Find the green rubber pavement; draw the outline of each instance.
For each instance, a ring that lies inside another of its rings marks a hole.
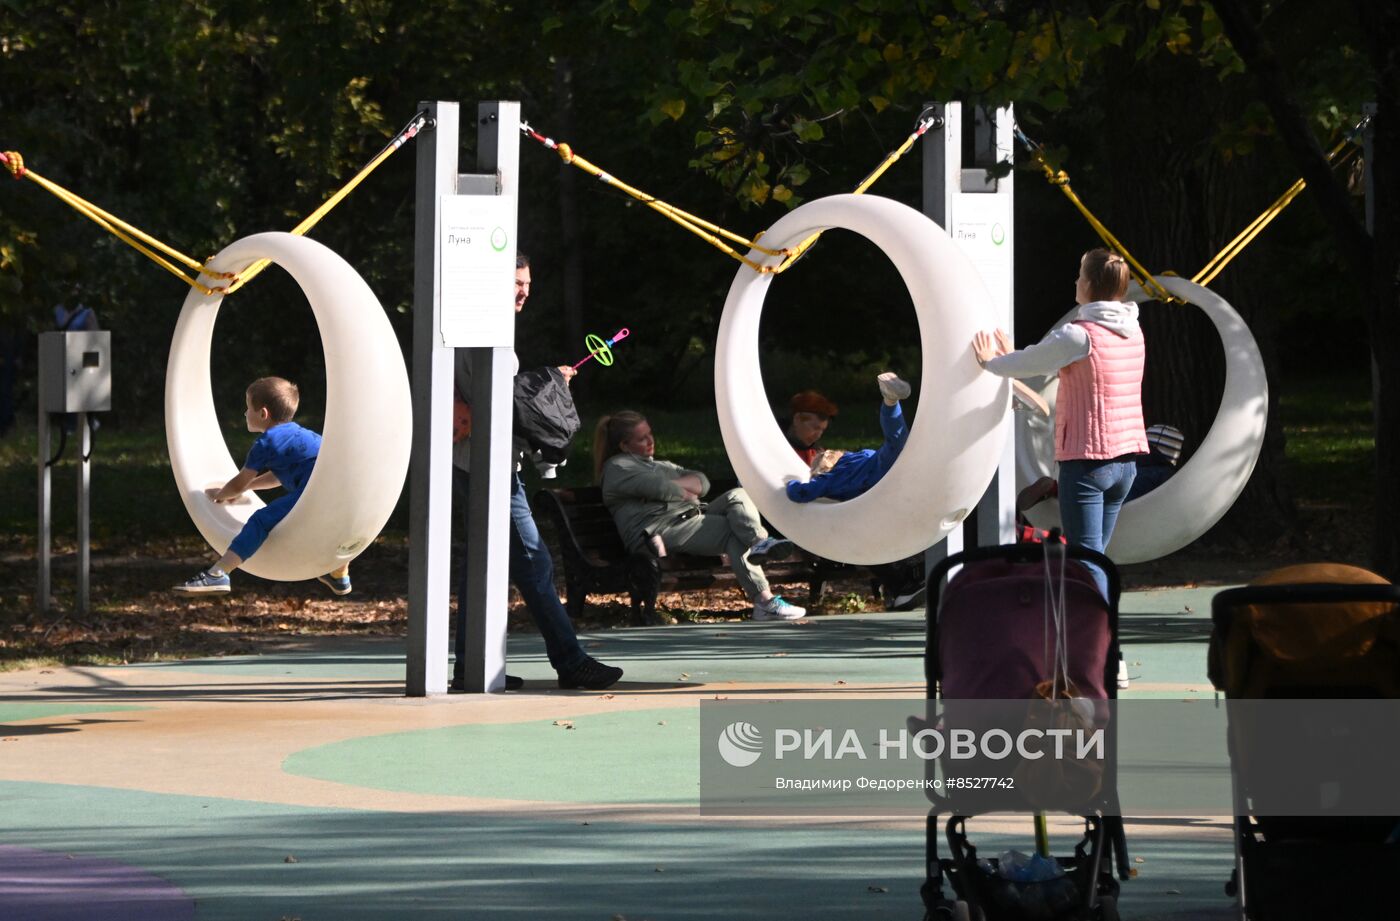
[[[733,824],[712,820],[640,821],[619,813],[587,823],[523,806],[511,814],[435,812],[408,813],[286,805],[92,786],[0,781],[0,844],[121,861],[162,877],[194,897],[199,921],[290,918],[359,921],[411,918],[709,921],[919,918],[923,836],[916,824],[877,828],[843,825]],[[663,693],[664,706],[577,714],[570,729],[549,719],[499,720],[359,736],[295,751],[280,764],[284,773],[372,790],[555,804],[648,803],[687,809],[698,795],[698,708]],[[793,685],[840,694],[874,684],[922,695],[924,616],[919,612],[821,617],[799,624],[736,622],[598,631],[581,637],[587,651],[628,671],[618,694],[694,689],[697,698],[751,685]],[[11,735],[67,715],[81,719],[53,731],[80,732],[105,711],[143,709],[101,703],[108,692],[159,708],[191,702],[235,706],[249,693],[267,707],[268,678],[309,682],[318,700],[392,696],[404,673],[402,639],[316,639],[274,654],[125,666],[116,679],[45,687],[49,701],[27,700],[27,691],[0,698],[0,720]],[[1181,819],[1151,821],[1129,841],[1142,877],[1124,884],[1122,916],[1139,921],[1225,920],[1233,915],[1221,888],[1232,860],[1228,834]],[[1127,697],[1206,696],[1205,663],[1212,589],[1130,593],[1122,604],[1121,635],[1135,685]],[[519,632],[508,639],[511,672],[542,688],[554,683],[537,634]],[[983,854],[1032,847],[1028,820],[1025,835],[973,835]],[[87,753],[93,783],[102,783],[102,752]],[[284,698],[292,713],[307,692],[295,691]],[[0,760],[20,752],[19,742],[0,746]],[[1055,841],[1055,850],[1068,852],[1073,840]]]
[[[0,727],[8,728],[6,724],[60,716],[67,716],[81,714],[139,710],[144,708],[130,706],[93,704],[70,704],[64,703],[0,701]]]
[[[625,683],[675,687],[728,681],[748,683],[797,683],[819,685],[889,684],[906,686],[919,694],[923,680],[924,613],[918,611],[815,617],[799,623],[734,622],[596,631],[579,637],[588,653],[608,663],[615,660],[626,668]],[[1205,672],[1210,599],[1221,587],[1127,593],[1121,603],[1120,634],[1131,677],[1137,682],[1187,685],[1203,694],[1210,692]],[[403,640],[317,641],[311,649],[256,656],[143,664],[132,668],[256,677],[397,679],[403,678]],[[507,641],[511,673],[550,687],[555,679],[536,633],[513,633]]]
[[[920,917],[923,836],[920,828],[750,827],[714,823],[662,825],[470,815],[393,813],[296,807],[87,787],[0,782],[3,840],[26,847],[119,860],[166,879],[194,897],[198,921],[298,918],[302,921],[382,921],[423,918],[552,921],[608,921],[620,915],[630,921],[846,921],[909,921]],[[1123,916],[1138,921],[1226,921],[1231,907],[1219,889],[1231,866],[1228,839],[1212,843],[1170,838],[1131,842],[1141,876],[1124,884]],[[1029,823],[1025,836],[973,835],[984,854],[1031,847]],[[1051,841],[1056,853],[1073,846],[1068,837]]]
[[[639,710],[573,717],[559,725],[553,720],[468,725],[357,738],[302,750],[283,761],[286,773],[389,791],[547,802],[586,803],[640,802],[695,806],[699,798],[699,710],[693,707]]]

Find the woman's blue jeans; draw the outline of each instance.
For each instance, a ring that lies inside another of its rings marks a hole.
[[[1135,460],[1069,460],[1060,462],[1058,482],[1060,514],[1063,532],[1069,544],[1088,548],[1102,553],[1111,539],[1119,513],[1136,476]],[[1108,599],[1108,576],[1098,566],[1086,564],[1101,593]]]
[[[567,671],[578,667],[587,657],[578,640],[577,635],[555,587],[553,561],[536,525],[519,474],[512,475],[510,511],[511,523],[509,543],[509,579],[519,592],[544,641],[549,662],[558,671]],[[471,481],[470,474],[454,467],[454,483],[457,501],[460,505],[464,537],[468,494]],[[459,603],[467,594],[467,562],[465,552],[461,561]],[[458,664],[465,661],[465,634],[459,632],[455,645]]]

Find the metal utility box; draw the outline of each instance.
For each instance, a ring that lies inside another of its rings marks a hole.
[[[84,331],[80,332],[46,332],[39,335],[39,389],[42,411],[56,413],[71,413],[109,411],[111,407],[111,331]]]

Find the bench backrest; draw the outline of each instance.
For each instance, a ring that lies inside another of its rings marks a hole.
[[[581,486],[563,489],[542,489],[536,495],[536,502],[560,530],[560,540],[568,539],[585,555],[603,562],[612,562],[624,559],[627,553],[612,517],[604,505],[600,486]]]

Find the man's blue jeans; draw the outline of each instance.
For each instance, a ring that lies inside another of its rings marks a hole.
[[[567,671],[580,665],[587,657],[578,641],[576,633],[554,585],[554,569],[552,559],[535,523],[520,476],[517,472],[512,477],[509,548],[509,580],[519,592],[544,641],[549,662],[558,671]],[[467,499],[470,487],[470,474],[454,467],[454,486],[455,500],[461,508],[462,533],[466,540]],[[458,598],[459,606],[467,596],[467,560],[464,552],[461,564]],[[465,663],[465,631],[458,630],[455,644],[456,662]]]
[[[1121,507],[1131,488],[1136,475],[1136,461],[1115,459],[1111,460],[1070,460],[1060,462],[1058,482],[1060,511],[1063,533],[1069,544],[1085,547],[1102,553],[1111,539]],[[1108,599],[1108,577],[1098,566],[1086,564],[1102,595]]]

